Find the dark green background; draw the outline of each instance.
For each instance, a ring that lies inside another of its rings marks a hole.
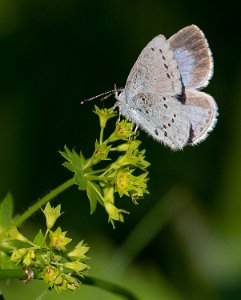
[[[124,224],[118,224],[115,232],[107,222],[107,215],[100,209],[90,217],[87,197],[74,188],[59,196],[55,203],[61,202],[64,210],[63,227],[80,235],[94,248],[109,243],[118,248],[133,226],[174,186],[183,186],[192,199],[186,207],[179,211],[136,259],[141,273],[150,264],[156,271],[148,271],[147,281],[152,276],[151,285],[161,273],[170,291],[179,294],[180,298],[163,295],[161,287],[151,299],[241,299],[241,109],[241,55],[240,14],[235,1],[221,2],[184,0],[162,1],[158,0],[120,1],[115,0],[97,1],[56,1],[1,0],[0,5],[0,197],[11,191],[15,199],[16,213],[21,213],[40,196],[69,178],[71,174],[61,166],[62,160],[58,152],[65,144],[83,152],[87,157],[92,152],[94,143],[99,133],[98,120],[92,112],[93,103],[80,106],[80,100],[110,89],[116,84],[123,86],[130,70],[142,48],[156,35],[161,33],[168,37],[184,26],[196,23],[204,32],[214,55],[214,77],[205,91],[211,94],[218,104],[220,116],[215,130],[206,141],[195,147],[189,147],[179,152],[172,152],[142,133],[140,137],[147,154],[147,159],[151,162],[149,187],[150,195],[144,199],[138,207],[126,205],[131,212]],[[39,213],[30,220],[36,223],[43,220]],[[114,104],[113,100],[107,100],[106,107]],[[143,239],[148,235],[148,230],[143,234]],[[138,283],[133,289],[139,290]]]

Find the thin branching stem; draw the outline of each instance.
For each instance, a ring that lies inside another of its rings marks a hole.
[[[84,284],[97,287],[108,291],[109,292],[119,295],[129,300],[138,300],[135,295],[134,295],[129,291],[126,289],[118,285],[108,281],[88,276],[87,276],[83,279],[82,277],[74,276],[77,278]],[[26,278],[26,271],[22,269],[6,269],[4,270],[0,270],[0,280],[7,279],[16,279],[25,280]]]
[[[14,221],[15,226],[17,227],[19,226],[25,221],[34,213],[38,210],[49,201],[51,200],[62,192],[69,188],[70,187],[75,184],[74,179],[75,178],[71,178],[51,191],[46,195],[38,200],[37,201],[37,202],[27,209],[23,214],[18,216]]]
[[[115,294],[117,294],[129,300],[138,300],[138,298],[132,293],[126,289],[121,287],[118,285],[105,280],[100,279],[92,277],[87,276],[83,279],[85,280],[81,279],[82,283],[84,284],[93,286],[106,290]]]

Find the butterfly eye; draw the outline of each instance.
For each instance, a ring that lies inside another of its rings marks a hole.
[[[117,97],[118,95],[119,97],[122,92],[122,90],[117,90]]]

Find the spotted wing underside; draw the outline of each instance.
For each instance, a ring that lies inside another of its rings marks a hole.
[[[178,150],[182,148],[189,143],[191,131],[190,133],[191,128],[190,123],[186,115],[186,111],[183,109],[183,105],[175,97],[171,96],[165,96],[159,95],[152,93],[141,93],[136,95],[134,99],[133,98],[135,104],[132,108],[132,118],[138,126],[144,130],[156,140],[168,146],[174,150]]]
[[[158,35],[151,41],[147,45],[142,51],[129,74],[126,84],[125,88],[127,96],[130,98],[138,93],[143,92],[160,93],[164,95],[177,95],[181,93],[182,89],[182,84],[181,80],[180,73],[177,68],[177,64],[173,56],[173,52],[170,50],[169,43],[163,35]]]

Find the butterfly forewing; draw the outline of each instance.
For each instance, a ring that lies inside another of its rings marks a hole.
[[[174,52],[174,56],[178,66],[182,79],[185,88],[195,88],[193,89],[201,88],[207,85],[212,76],[213,72],[213,61],[211,52],[206,39],[202,31],[195,25],[191,25],[182,29],[172,36],[169,40],[171,50]]]
[[[132,69],[127,79],[125,88],[127,97],[131,97],[138,92],[150,92],[159,93],[167,95],[176,95],[181,93],[182,85],[180,75],[180,73],[177,68],[177,64],[173,56],[173,52],[169,48],[169,44],[163,35],[159,35],[150,42],[147,45],[142,51]]]

